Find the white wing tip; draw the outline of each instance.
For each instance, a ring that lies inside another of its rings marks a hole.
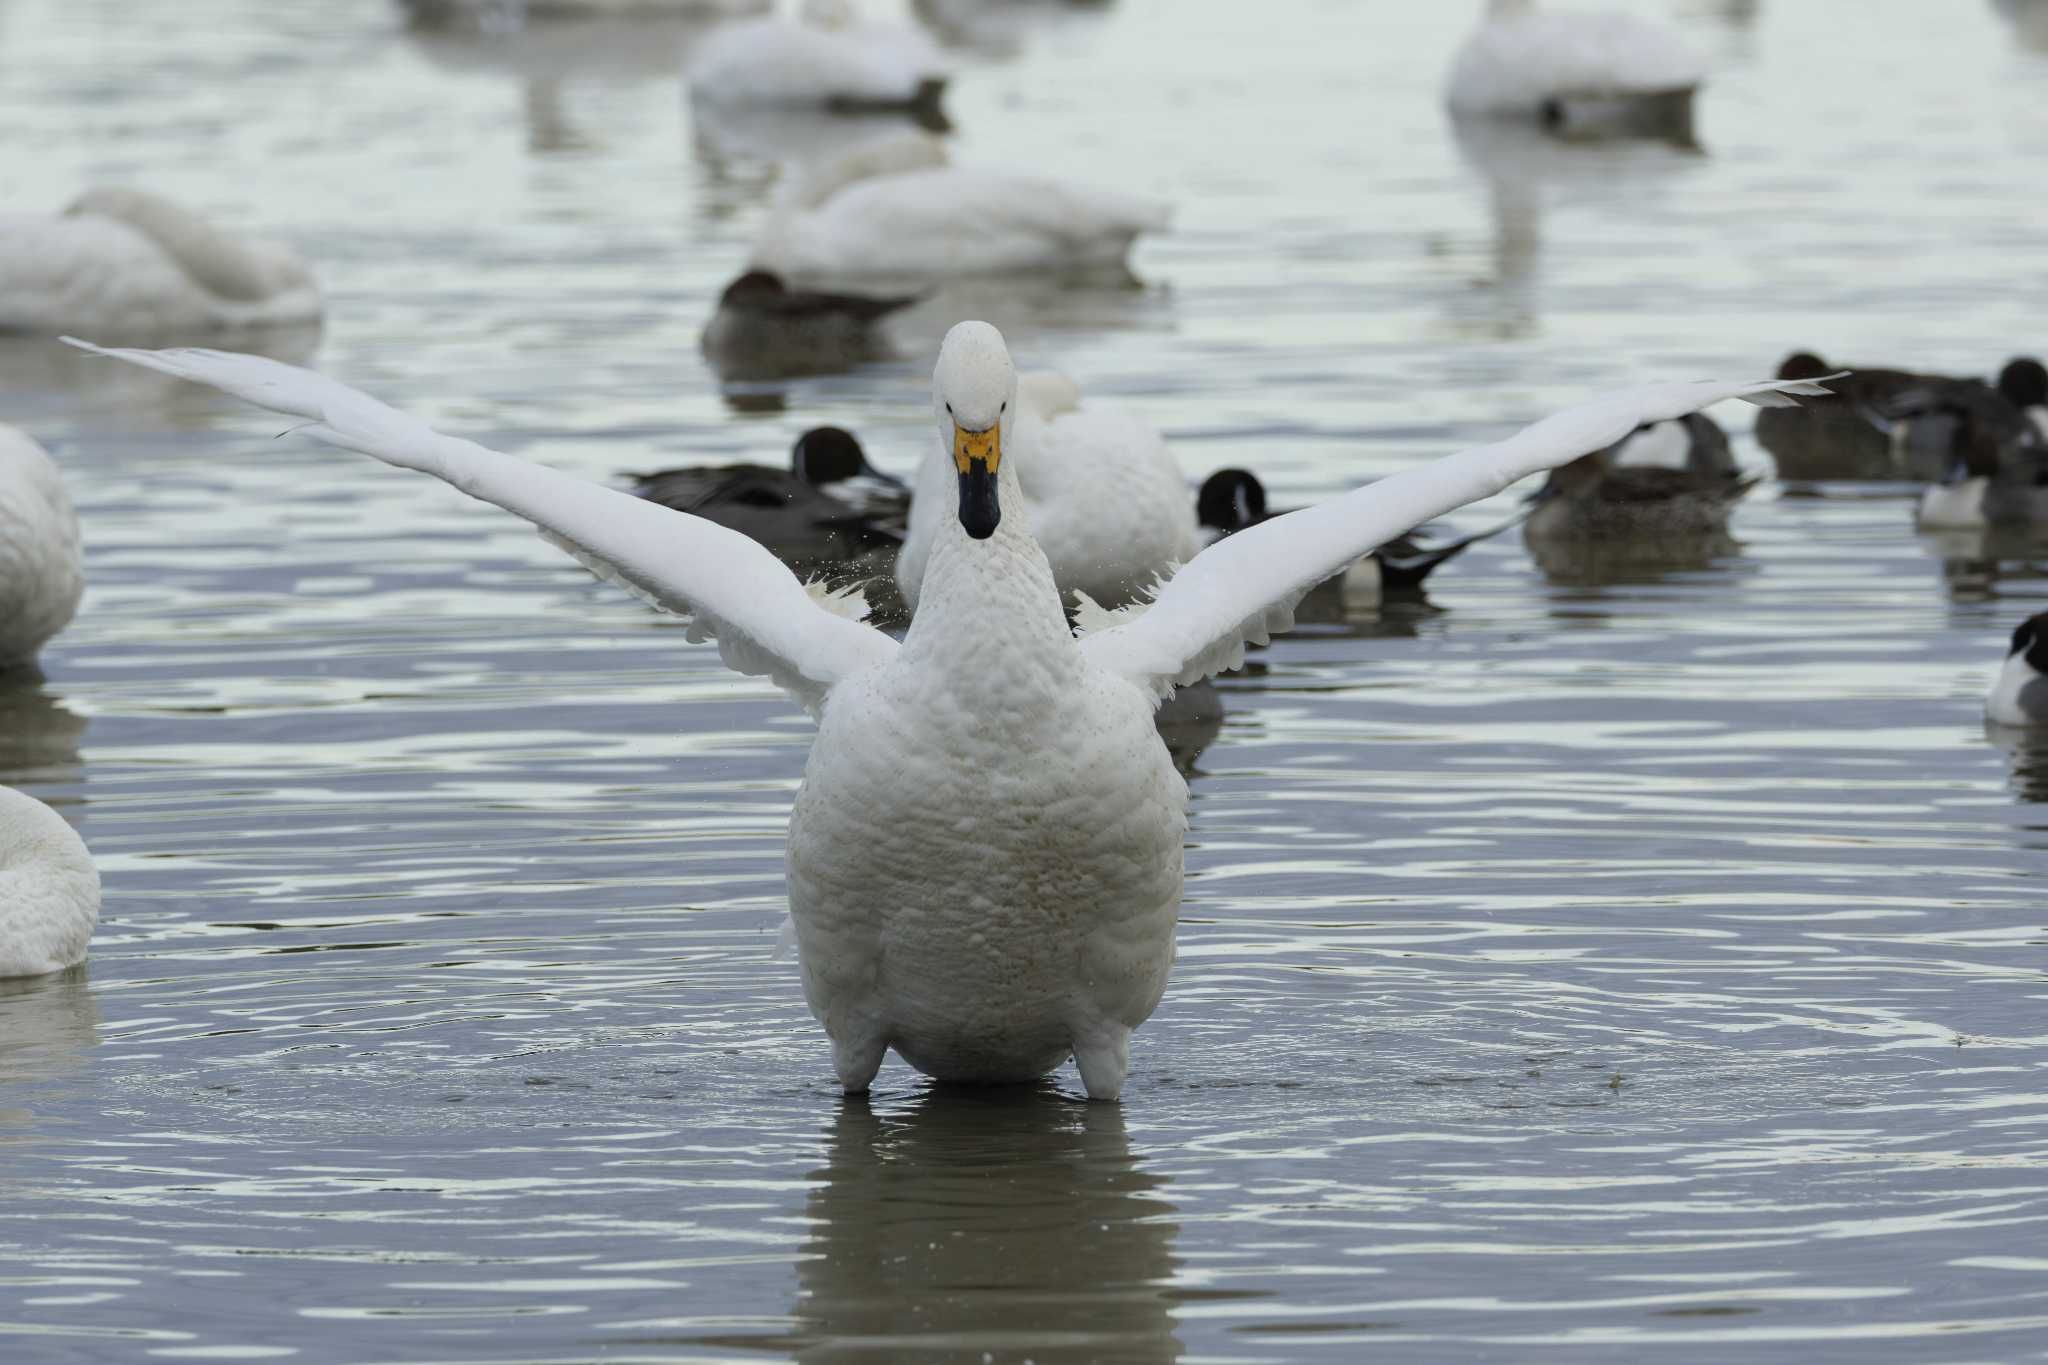
[[[1745,401],[1760,407],[1797,407],[1797,397],[1831,397],[1833,392],[1825,387],[1826,383],[1849,376],[1850,371],[1841,371],[1811,379],[1779,380],[1760,385],[1753,391],[1737,395]]]

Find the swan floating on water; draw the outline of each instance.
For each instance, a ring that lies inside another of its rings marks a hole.
[[[907,26],[866,22],[857,17],[847,0],[803,0],[797,18],[764,17],[722,26],[705,38],[686,65],[685,77],[692,99],[728,106],[755,105],[822,108],[837,113],[909,112],[926,125],[942,131],[948,126],[939,107],[948,68],[936,45],[921,31]]]
[[[1129,604],[1196,554],[1202,546],[1184,475],[1157,429],[1134,414],[1084,408],[1074,383],[1059,374],[1022,374],[1010,448],[1033,535],[1049,564],[1060,598],[1073,605],[1077,593],[1106,608]],[[931,553],[957,515],[954,462],[951,448],[934,441],[915,479],[904,542],[894,567],[898,589],[909,608],[916,608]]]
[[[752,267],[809,283],[881,278],[910,285],[953,277],[1039,271],[1118,271],[1138,233],[1165,228],[1170,213],[1164,204],[1114,189],[1085,186],[1004,169],[952,166],[943,143],[925,134],[908,134],[870,142],[796,175],[779,195],[753,251]]]
[[[148,336],[310,322],[321,317],[322,298],[306,266],[286,248],[263,240],[236,238],[168,199],[133,188],[100,188],[85,193],[60,215],[0,214],[0,331],[52,333],[85,330],[120,336]]]
[[[1046,558],[1032,535],[1013,440],[1021,416],[1017,378],[1001,335],[985,322],[961,322],[946,335],[933,376],[932,415],[955,472],[957,511],[933,542],[916,615],[901,643],[862,621],[847,596],[812,593],[761,545],[725,528],[444,434],[323,376],[260,358],[206,350],[105,350],[101,353],[202,382],[307,423],[300,432],[440,479],[523,517],[602,577],[692,620],[691,639],[714,639],[729,667],[772,679],[817,718],[818,728],[793,810],[787,852],[790,901],[806,998],[831,1040],[834,1069],[846,1092],[865,1092],[889,1049],[939,1080],[984,1083],[1029,1081],[1073,1056],[1091,1098],[1116,1099],[1124,1083],[1129,1035],[1159,1003],[1174,953],[1188,793],[1153,725],[1154,707],[1177,688],[1241,663],[1246,647],[1286,628],[1305,593],[1393,535],[1660,421],[1730,397],[1769,405],[1825,390],[1803,381],[1666,384],[1615,392],[1489,443],[1240,532],[1194,557],[1147,604],[1108,614],[1080,638],[1070,628]]]
[[[1485,18],[1455,54],[1445,92],[1447,105],[1458,115],[1531,119],[1566,135],[1640,135],[1691,140],[1693,96],[1708,72],[1703,58],[1679,32],[1624,12],[1537,9],[1536,0],[1489,0]]]
[[[83,841],[61,816],[40,801],[11,788],[0,786],[0,978],[47,975],[84,961],[100,907],[99,874]]]
[[[0,671],[32,662],[41,646],[71,621],[82,594],[84,584],[78,520],[57,466],[39,444],[19,430],[0,423]]]

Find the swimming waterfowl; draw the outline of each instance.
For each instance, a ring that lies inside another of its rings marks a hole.
[[[71,621],[84,589],[79,524],[59,470],[40,445],[20,430],[0,424],[0,671],[32,663],[41,646]]]
[[[858,607],[843,596],[814,595],[764,549],[728,529],[452,438],[329,379],[259,358],[202,350],[103,352],[199,381],[307,422],[298,431],[439,478],[525,518],[600,575],[692,620],[692,637],[715,639],[729,667],[773,679],[819,720],[792,816],[786,866],[805,995],[831,1041],[834,1068],[846,1092],[865,1092],[889,1049],[939,1080],[984,1083],[1029,1081],[1073,1056],[1091,1098],[1116,1099],[1125,1080],[1129,1034],[1152,1013],[1165,987],[1181,890],[1187,791],[1153,725],[1154,706],[1177,688],[1241,662],[1245,647],[1287,627],[1302,596],[1392,535],[1658,421],[1728,397],[1778,403],[1819,386],[1795,382],[1667,384],[1623,391],[1545,419],[1515,434],[1232,536],[1196,556],[1147,604],[1113,614],[1077,639],[1031,527],[1012,442],[1020,417],[1016,376],[1001,335],[986,323],[961,322],[946,335],[933,376],[932,415],[955,472],[956,512],[932,546],[916,616],[901,643],[853,618]]]
[[[1986,699],[1985,718],[1998,725],[2017,727],[2048,727],[2048,611],[2025,619],[2014,631],[2004,663]]]
[[[1992,385],[1975,379],[1883,368],[1848,368],[1842,379],[1829,384],[1836,397],[1793,412],[1760,413],[1755,430],[1760,444],[1772,454],[1781,478],[1797,481],[1852,480],[1940,481],[1950,476],[1968,443],[2030,444],[2038,434],[2048,437],[2048,372],[2034,358],[2020,357],[2008,362]],[[1810,351],[1789,355],[1778,370],[1781,378],[1812,378],[1837,372]]]
[[[818,568],[899,543],[909,495],[904,481],[873,468],[856,438],[842,428],[826,426],[806,431],[793,445],[790,466],[784,470],[756,464],[682,467],[634,476],[636,495],[658,504],[715,522],[748,536],[797,568]]]
[[[120,336],[149,336],[307,322],[320,318],[322,299],[307,267],[282,245],[234,237],[166,198],[132,188],[99,188],[80,196],[62,214],[0,214],[0,331],[48,333],[84,330]]]
[[[1347,604],[1368,605],[1388,595],[1419,593],[1428,574],[1473,544],[1498,534],[1513,522],[1439,545],[1428,545],[1416,539],[1414,531],[1395,537],[1348,567],[1333,581]],[[1203,482],[1196,499],[1196,517],[1207,543],[1287,513],[1269,510],[1264,485],[1252,472],[1236,468],[1226,468],[1214,472]]]
[[[38,976],[61,970],[84,961],[100,907],[100,882],[96,867],[82,840],[57,813],[33,797],[0,785],[0,978]]]
[[[1165,205],[1112,189],[1091,187],[1003,169],[951,166],[943,142],[924,134],[907,134],[870,143],[795,175],[781,193],[755,246],[751,265],[807,286],[878,280],[914,285],[955,277],[1034,271],[1088,272],[1120,269],[1136,235],[1166,226]]]
[[[1531,119],[1558,133],[1575,136],[1630,135],[1692,140],[1694,95],[1707,74],[1706,62],[1683,36],[1665,26],[1620,11],[1538,10],[1534,0],[1489,0],[1484,20],[1455,54],[1445,92],[1446,103],[1458,115]]]
[[[780,277],[766,270],[749,270],[728,285],[700,339],[701,350],[723,379],[755,380],[844,371],[856,365],[887,356],[889,347],[876,328],[882,319],[918,301],[915,294],[869,295],[847,292],[790,289]]]
[[[706,38],[687,64],[685,75],[692,99],[732,106],[815,107],[838,113],[904,112],[940,132],[948,126],[940,107],[948,68],[936,46],[919,30],[901,25],[861,21],[846,0],[803,0],[796,18],[765,17],[724,25]]]
[[[1527,541],[1652,538],[1665,541],[1714,536],[1725,532],[1730,509],[1757,481],[1738,470],[1724,432],[1710,419],[1696,413],[1645,425],[1608,447],[1576,459],[1551,472],[1523,526]]]
[[[1010,451],[1033,532],[1063,600],[1077,607],[1076,593],[1111,609],[1133,601],[1199,550],[1201,542],[1182,471],[1157,429],[1132,413],[1086,408],[1073,382],[1055,373],[1021,375]],[[896,561],[895,582],[905,602],[915,610],[933,549],[957,515],[952,451],[934,443],[916,476],[904,543]]]

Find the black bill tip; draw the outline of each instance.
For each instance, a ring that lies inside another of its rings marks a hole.
[[[961,524],[971,538],[983,541],[992,536],[1000,521],[996,476],[981,459],[969,460],[967,471],[958,475],[960,495],[959,512]]]

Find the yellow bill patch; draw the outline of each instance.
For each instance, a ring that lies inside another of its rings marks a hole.
[[[953,452],[957,472],[962,475],[969,472],[970,462],[976,460],[985,461],[989,474],[994,474],[999,466],[1001,454],[999,425],[977,432],[969,432],[955,424]]]

